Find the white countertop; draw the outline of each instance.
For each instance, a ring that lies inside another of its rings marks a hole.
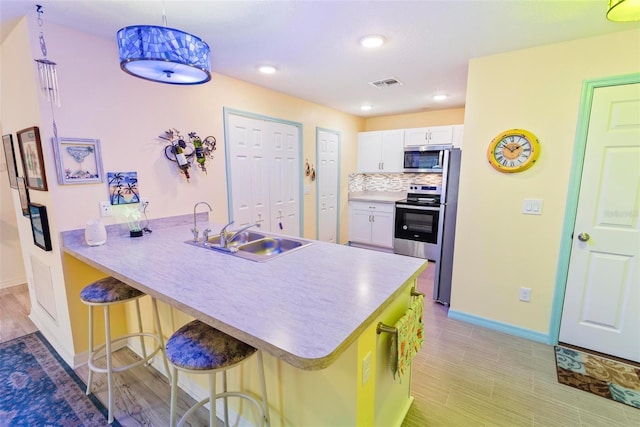
[[[227,333],[299,368],[312,370],[324,368],[333,362],[392,301],[408,289],[404,286],[409,279],[426,267],[426,260],[317,241],[308,246],[263,263],[257,262],[183,243],[192,238],[190,215],[164,220],[152,220],[153,233],[132,239],[125,233],[111,231],[106,245],[91,247],[84,242],[84,230],[63,231],[64,251],[105,272]],[[174,221],[166,226],[160,225]]]
[[[407,197],[407,192],[391,192],[369,191],[361,191],[359,192],[350,192],[348,196],[348,201],[366,201],[384,203],[394,203]]]

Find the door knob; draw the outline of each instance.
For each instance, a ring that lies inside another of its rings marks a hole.
[[[578,235],[578,240],[582,242],[585,242],[589,240],[590,239],[590,235],[587,233],[583,232]]]

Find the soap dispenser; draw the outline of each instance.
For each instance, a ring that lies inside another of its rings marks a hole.
[[[100,219],[95,219],[87,222],[85,230],[85,237],[86,243],[90,246],[96,246],[105,244],[107,239],[107,234],[106,229],[104,225]]]

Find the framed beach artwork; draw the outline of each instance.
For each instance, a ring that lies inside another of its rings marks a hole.
[[[28,190],[26,187],[24,177],[17,177],[17,185],[20,202],[22,212],[23,216],[29,217],[29,204],[30,200]]]
[[[138,186],[137,172],[107,172],[107,178],[111,205],[121,205],[126,204],[139,203],[140,201]]]
[[[48,191],[40,136],[38,127],[31,127],[17,132],[18,143],[22,160],[23,169],[25,176],[26,187],[33,190]]]
[[[19,174],[18,173],[17,163],[14,150],[13,143],[12,134],[2,135],[3,146],[6,163],[9,179],[9,183],[11,188],[17,189],[18,187],[17,178]]]
[[[52,247],[49,227],[46,208],[44,205],[33,203],[28,203],[29,208],[32,232],[35,245],[46,251],[51,251]]]
[[[96,139],[89,139],[60,137],[52,139],[56,162],[58,180],[59,184],[76,184],[99,183],[104,181],[104,176],[101,156],[100,141]]]

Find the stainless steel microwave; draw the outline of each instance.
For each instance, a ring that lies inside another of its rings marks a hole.
[[[452,145],[427,145],[423,146],[404,147],[404,172],[439,173],[443,173],[443,165],[448,161],[448,152],[453,148]]]

